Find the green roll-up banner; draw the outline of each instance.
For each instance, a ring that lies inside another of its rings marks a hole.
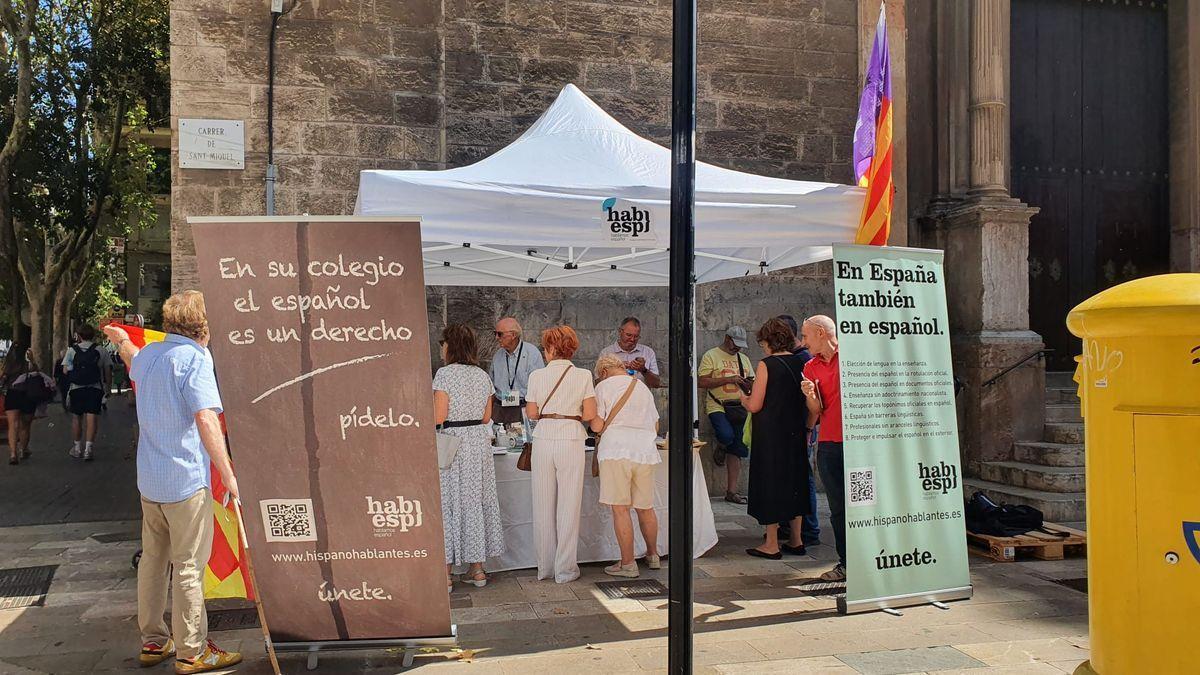
[[[843,422],[847,541],[847,594],[838,604],[841,612],[854,612],[966,598],[971,596],[966,547],[958,435],[943,268],[943,251],[906,248],[838,245],[834,247],[834,280]]]

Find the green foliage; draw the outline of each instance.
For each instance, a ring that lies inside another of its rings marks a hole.
[[[92,263],[84,277],[81,290],[76,301],[78,320],[83,323],[98,325],[113,312],[121,312],[127,309],[129,304],[117,290],[116,280],[123,276],[121,257],[106,247],[93,257]]]
[[[131,132],[164,126],[169,120],[149,118],[148,106],[169,96],[168,56],[169,52],[168,0],[134,0],[106,1],[68,0],[42,2],[34,40],[35,70],[32,129],[15,168],[13,192],[15,213],[22,224],[54,239],[66,232],[96,227],[105,215],[122,231],[103,233],[122,237],[125,223],[137,228],[153,219],[152,197],[147,184],[154,167],[153,151]]]
[[[166,126],[169,89],[169,0],[35,0],[37,15],[31,44],[34,76],[29,132],[12,167],[10,197],[20,269],[29,306],[35,310],[34,350],[50,349],[45,343],[64,328],[40,325],[48,303],[65,291],[80,315],[106,314],[123,303],[114,290],[121,271],[108,252],[110,239],[153,224],[156,217],[153,198],[161,183],[161,156],[138,137],[139,132]],[[0,65],[0,102],[11,104],[0,110],[0,122],[11,121],[16,79],[15,61],[10,57]],[[0,40],[0,51],[9,50],[9,40]],[[55,317],[56,324],[69,317]]]

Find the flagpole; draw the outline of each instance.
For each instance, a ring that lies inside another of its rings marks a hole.
[[[238,522],[240,538],[245,556],[245,562],[248,575],[248,580],[253,593],[255,606],[264,638],[269,660],[275,675],[281,675],[281,673],[273,643],[270,635],[261,600],[261,595],[257,587],[253,566],[249,552],[250,546],[245,533],[246,531],[239,499],[235,498],[233,501]]]

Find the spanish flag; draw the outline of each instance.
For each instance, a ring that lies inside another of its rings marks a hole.
[[[853,143],[853,163],[856,183],[867,191],[855,240],[857,244],[886,245],[890,231],[894,187],[892,171],[893,143],[893,121],[890,64],[884,6],[882,2],[860,102]]]
[[[204,594],[207,599],[224,598],[242,598],[253,599],[253,592],[246,566],[246,555],[241,543],[237,516],[231,499],[227,501],[228,492],[218,472],[210,464],[214,522],[214,533],[210,556],[204,572]],[[153,342],[162,341],[167,334],[159,331],[120,324],[114,324],[127,332],[132,343],[140,349]],[[225,419],[221,415],[222,430],[225,431]]]

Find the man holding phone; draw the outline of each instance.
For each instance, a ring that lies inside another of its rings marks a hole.
[[[722,344],[707,351],[701,359],[697,373],[699,386],[707,390],[705,397],[705,410],[712,425],[717,442],[713,452],[714,465],[726,467],[727,479],[725,501],[737,504],[746,504],[746,498],[737,492],[741,461],[750,454],[743,440],[743,432],[748,413],[741,403],[739,393],[743,391],[749,394],[755,370],[749,358],[742,352],[748,346],[745,328],[731,325],[727,330]]]

